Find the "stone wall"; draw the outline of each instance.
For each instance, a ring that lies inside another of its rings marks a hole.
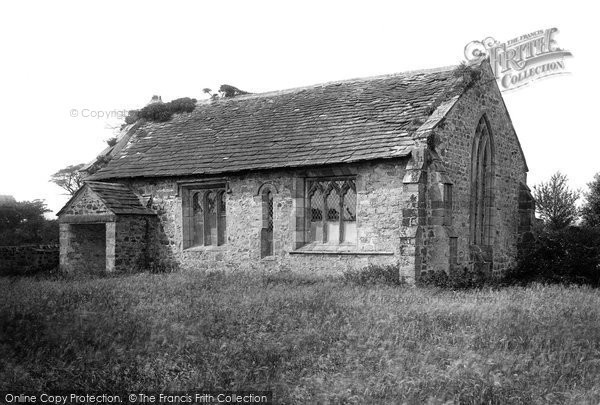
[[[94,274],[100,274],[107,270],[107,232],[105,223],[85,223],[81,224],[60,224],[61,252],[60,262],[61,270],[68,272],[72,272]]]
[[[56,243],[51,245],[36,245],[14,246],[0,246],[0,275],[18,275],[29,274],[38,272],[51,270],[57,267],[59,263],[59,247]]]
[[[148,248],[149,234],[151,230],[150,217],[141,215],[119,215],[116,220],[115,239],[115,271],[129,272],[148,268],[151,264],[150,250]]]
[[[63,215],[95,215],[112,214],[110,210],[106,206],[89,188],[88,188],[79,195],[75,201],[72,201],[70,205],[64,210]]]
[[[152,248],[161,259],[172,260],[190,268],[216,268],[223,267],[246,270],[267,269],[289,269],[327,274],[338,274],[347,269],[363,268],[369,264],[402,264],[402,275],[408,279],[414,278],[414,252],[404,246],[405,229],[402,225],[403,215],[411,201],[405,199],[403,178],[405,174],[406,157],[387,161],[335,166],[312,170],[287,170],[256,172],[211,179],[197,178],[133,181],[129,184],[135,191],[146,198],[152,198],[153,208],[158,213],[157,234]],[[304,239],[305,179],[319,176],[351,176],[356,179],[357,203],[357,242],[355,246],[341,250],[323,251],[317,246],[310,250],[298,249],[307,243]],[[187,199],[185,189],[196,181],[206,185],[221,183],[227,183],[226,204],[227,208],[226,229],[226,243],[221,246],[205,246],[183,249],[183,208]],[[270,187],[274,195],[273,256],[261,258],[261,240],[263,201],[259,191],[264,187]]]
[[[492,198],[493,212],[491,216],[493,227],[492,239],[493,271],[504,271],[515,263],[520,220],[519,209],[519,195],[521,184],[526,184],[526,164],[515,132],[495,80],[487,67],[479,84],[468,90],[456,103],[448,114],[443,124],[435,130],[433,141],[433,150],[443,163],[445,174],[452,184],[452,205],[450,226],[424,229],[425,234],[424,243],[431,237],[430,245],[437,248],[436,257],[432,257],[433,252],[425,252],[424,257],[429,259],[429,267],[423,270],[436,270],[448,265],[449,257],[449,237],[457,237],[457,258],[458,266],[472,268],[475,253],[470,241],[470,214],[472,178],[471,167],[471,154],[476,127],[480,119],[485,116],[490,126],[494,152],[494,176]],[[432,201],[431,197],[427,207],[433,208]]]

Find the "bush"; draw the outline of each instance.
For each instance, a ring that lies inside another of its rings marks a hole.
[[[521,247],[519,254],[517,267],[507,275],[508,280],[518,283],[541,282],[547,283],[588,284],[595,286],[600,286],[600,228],[573,227],[560,230],[546,230],[538,231],[534,241]]]
[[[496,280],[485,274],[481,269],[471,270],[465,267],[463,268],[454,270],[449,276],[445,271],[430,271],[423,274],[418,278],[417,283],[421,286],[425,286],[454,289],[461,289],[478,288],[494,284]]]
[[[129,125],[135,123],[139,118],[139,110],[130,110],[125,118],[125,124],[123,125]]]
[[[141,109],[137,114],[137,117],[156,122],[165,122],[170,120],[174,114],[186,112],[191,112],[195,109],[196,99],[186,97],[173,100],[171,102],[165,103],[159,102],[150,104]]]
[[[469,65],[463,61],[455,68],[453,72],[453,76],[457,78],[461,78],[463,82],[463,86],[467,89],[471,88],[474,84],[480,80],[482,76],[482,72],[480,68],[476,66]]]
[[[150,121],[161,122],[165,122],[171,119],[173,114],[166,103],[154,103],[146,106],[140,110],[138,114],[139,118],[145,119]]]
[[[53,244],[58,242],[59,236],[59,225],[57,220],[50,220],[46,218],[44,214],[50,211],[43,200],[34,200],[32,201],[14,201],[14,203],[0,205],[0,246],[14,246],[36,244]]]
[[[342,275],[345,281],[362,285],[375,284],[384,284],[401,285],[405,284],[405,280],[399,276],[399,267],[396,265],[377,265],[371,264],[364,268],[356,270],[348,270]]]
[[[183,98],[175,99],[168,103],[167,104],[170,111],[175,114],[175,113],[192,112],[195,108],[197,100],[191,98],[185,97]]]

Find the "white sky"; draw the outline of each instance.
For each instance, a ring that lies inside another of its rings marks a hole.
[[[571,74],[548,78],[504,95],[528,162],[530,185],[546,179],[558,169],[569,176],[572,187],[583,188],[600,169],[597,156],[600,144],[595,122],[600,91],[597,73],[599,62],[596,28],[597,14],[592,2],[511,1],[443,2],[324,1],[272,2],[254,1],[192,1],[2,2],[0,8],[0,194],[12,194],[19,200],[43,198],[55,212],[68,200],[59,188],[48,182],[50,174],[68,165],[91,161],[106,145],[104,141],[114,135],[108,125],[118,125],[120,121],[81,117],[82,109],[107,111],[140,108],[156,93],[165,101],[184,96],[202,98],[204,86],[216,90],[223,82],[254,93],[337,80],[457,64],[463,59],[463,48],[468,42],[491,36],[502,42],[539,29],[558,27],[557,45],[574,53],[565,63]],[[70,117],[71,109],[79,110],[79,118]]]

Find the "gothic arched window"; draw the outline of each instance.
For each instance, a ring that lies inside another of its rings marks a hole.
[[[492,245],[493,210],[494,200],[493,192],[494,168],[494,147],[488,123],[486,118],[483,115],[477,126],[473,143],[472,156],[471,183],[470,229],[471,243],[477,245],[487,246]]]
[[[274,218],[273,193],[269,187],[265,187],[261,193],[262,207],[262,218],[261,241],[261,257],[273,256],[273,238]]]

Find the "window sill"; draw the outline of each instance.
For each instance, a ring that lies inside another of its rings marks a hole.
[[[214,251],[226,250],[226,245],[222,245],[216,246],[211,245],[207,246],[195,246],[183,249],[183,252],[195,252]]]
[[[291,254],[335,255],[394,255],[394,252],[388,251],[374,251],[358,250],[356,245],[335,245],[313,244],[306,245],[296,250],[288,252]]]

